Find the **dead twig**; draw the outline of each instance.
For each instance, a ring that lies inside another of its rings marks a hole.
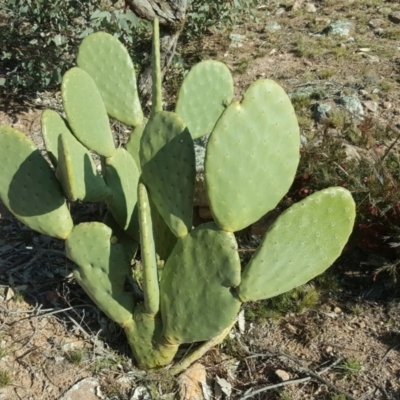
[[[264,387],[248,393],[241,397],[240,400],[244,400],[253,396],[260,393],[277,388],[289,385],[302,383],[310,381],[310,380],[314,378],[312,376],[308,376],[308,377],[290,380],[285,381],[280,383]],[[340,362],[343,360],[340,357],[327,367],[316,373],[318,376],[324,373],[325,373],[334,367]]]
[[[268,354],[260,354],[250,353],[250,356],[247,358],[262,357],[284,357],[292,361],[298,365],[300,371],[310,376],[306,378],[301,378],[307,380],[301,380],[301,379],[284,382],[282,382],[288,384],[301,383],[313,379],[317,380],[336,392],[344,395],[350,400],[356,400],[353,396],[344,390],[335,385],[329,381],[321,377],[320,374],[327,371],[322,370],[318,373],[313,371],[305,366],[304,365],[301,360],[289,354],[273,349],[267,350]],[[329,369],[331,368],[341,361],[340,358],[327,368]],[[242,397],[241,400],[243,400],[255,394],[255,391],[250,394],[246,395],[248,397]],[[261,388],[265,390],[270,390],[271,387]],[[279,384],[281,386],[285,385]]]

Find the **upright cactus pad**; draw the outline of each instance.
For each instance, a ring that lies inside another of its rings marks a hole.
[[[242,229],[255,222],[268,212],[273,209],[289,189],[293,181],[299,160],[299,129],[294,110],[288,97],[282,88],[272,80],[259,80],[252,84],[245,93],[241,103],[233,102],[225,111],[217,123],[208,141],[205,162],[205,179],[206,189],[212,213],[217,224],[224,230],[234,232]]]
[[[119,147],[113,157],[106,159],[105,166],[105,180],[112,194],[107,200],[107,204],[115,219],[123,229],[125,229],[130,236],[139,241],[139,221],[137,203],[137,188],[139,180],[139,172],[133,159],[125,149]]]
[[[58,162],[56,171],[56,175],[62,186],[66,197],[71,201],[81,200],[91,202],[100,202],[105,200],[111,194],[102,177],[98,172],[89,152],[69,131],[65,131],[58,136]]]
[[[131,261],[137,250],[138,245],[133,241],[129,247],[113,239],[111,229],[102,223],[96,222],[89,223],[82,223],[74,227],[66,242],[66,249],[68,257],[80,267],[74,271],[74,275],[79,284],[84,288],[86,292],[105,314],[123,327],[128,325],[132,322],[134,305],[132,293],[124,288],[127,278],[131,273]]]
[[[79,51],[77,59],[78,67],[86,71],[93,79],[100,92],[109,115],[129,126],[137,126],[143,121],[143,114],[139,100],[134,66],[127,50],[119,41],[111,35],[104,32],[98,32],[85,38],[79,47]]]
[[[139,217],[140,227],[140,234],[141,252],[143,271],[144,301],[144,308],[146,313],[152,315],[156,315],[159,310],[160,295],[159,291],[157,265],[155,245],[153,234],[153,230],[149,200],[146,188],[142,183],[139,183],[138,190]]]
[[[42,134],[45,144],[46,150],[50,160],[55,168],[57,166],[58,152],[58,138],[60,134],[65,133],[70,133],[65,120],[56,112],[52,110],[45,110],[42,114],[41,120]]]
[[[267,233],[262,243],[252,259],[246,267],[242,275],[242,281],[237,290],[239,297],[242,301],[254,301],[276,296],[303,284],[326,270],[339,256],[351,233],[355,218],[355,205],[351,194],[345,188],[333,187],[315,193],[298,203],[293,205],[278,218]]]
[[[141,166],[139,152],[140,154],[140,146],[141,138],[142,136],[147,123],[147,119],[144,119],[143,122],[132,131],[126,144],[126,149],[131,156],[135,162],[140,173],[141,171]]]
[[[186,124],[191,134],[194,139],[210,133],[221,114],[230,103],[233,97],[233,80],[229,70],[226,65],[220,62],[211,60],[207,60],[199,63],[192,68],[186,76],[179,91],[175,112],[179,115]]]
[[[100,155],[106,157],[111,157],[115,153],[115,149],[113,139],[105,106],[100,93],[93,79],[84,70],[75,67],[71,69],[64,75],[62,83],[62,95],[63,105],[67,116],[68,122],[75,136],[89,149],[94,151]]]
[[[38,232],[61,239],[65,239],[71,231],[73,224],[63,193],[54,173],[35,145],[22,133],[10,127],[0,126],[0,158],[1,162],[0,181],[0,198],[10,211],[23,223]]]
[[[173,344],[186,343],[209,340],[220,333],[233,322],[240,307],[240,303],[231,292],[231,288],[238,286],[240,282],[240,264],[235,237],[232,233],[221,231],[213,222],[198,226],[185,237],[179,239],[164,268],[161,283],[161,310],[164,327],[164,335],[168,343]]]
[[[158,210],[173,233],[178,237],[186,235],[192,226],[192,220],[195,176],[195,161],[194,144],[189,132],[184,124],[176,114],[162,111],[155,114],[148,122],[141,139],[140,157],[142,168],[142,178],[148,188],[151,197]]]

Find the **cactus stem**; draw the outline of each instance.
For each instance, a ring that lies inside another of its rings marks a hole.
[[[141,183],[139,183],[138,190],[139,217],[140,229],[141,252],[143,269],[144,283],[144,304],[145,310],[149,315],[154,315],[159,311],[160,297],[158,281],[157,265],[155,247],[152,228],[152,223],[149,202],[146,187]]]
[[[154,19],[153,28],[152,53],[152,69],[153,73],[152,78],[152,115],[162,110],[162,90],[161,85],[162,85],[160,57],[159,29],[159,23],[158,18]]]

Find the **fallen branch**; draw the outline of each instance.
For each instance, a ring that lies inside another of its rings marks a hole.
[[[293,356],[283,352],[272,349],[268,349],[268,354],[259,354],[248,352],[251,355],[247,358],[264,357],[272,356],[275,357],[284,357],[292,361],[299,366],[299,370],[304,373],[308,375],[308,377],[288,381],[275,385],[264,387],[250,393],[246,394],[239,399],[242,400],[249,398],[257,394],[271,389],[288,385],[300,383],[308,381],[314,379],[322,383],[327,386],[331,389],[338,393],[345,395],[349,400],[356,400],[352,395],[325,379],[320,376],[339,363],[341,359],[336,360],[334,363],[319,372],[315,372],[308,368],[304,366],[302,362],[297,358]]]
[[[251,392],[241,397],[240,400],[244,400],[253,396],[260,393],[273,389],[289,385],[303,383],[309,381],[314,378],[312,376],[308,376],[308,377],[290,380],[285,381],[280,383],[264,387]],[[327,367],[316,373],[319,376],[324,373],[325,373],[334,367],[340,362],[343,360],[340,357]]]

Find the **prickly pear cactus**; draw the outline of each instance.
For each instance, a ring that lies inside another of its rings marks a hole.
[[[246,91],[241,101],[233,101],[233,81],[228,69],[217,61],[203,61],[188,73],[179,92],[175,113],[163,111],[159,55],[158,22],[155,20],[153,46],[153,97],[151,114],[145,120],[139,100],[133,64],[126,49],[114,37],[102,32],[92,34],[83,41],[79,49],[77,65],[63,76],[62,97],[66,119],[50,109],[43,113],[42,129],[49,162],[25,135],[9,127],[0,127],[0,199],[19,220],[34,230],[66,241],[66,255],[76,263],[75,279],[104,313],[124,329],[136,360],[141,368],[158,368],[172,363],[181,343],[205,342],[187,358],[191,362],[221,340],[229,331],[243,302],[269,298],[303,284],[328,268],[340,254],[351,233],[355,217],[355,205],[351,195],[346,189],[335,187],[317,192],[288,209],[277,218],[248,264],[241,267],[234,232],[249,226],[275,207],[292,185],[299,160],[299,129],[294,110],[286,93],[276,82],[266,79],[255,81]],[[194,139],[209,134],[204,171],[206,191],[214,221],[194,228],[192,220],[195,179]],[[74,224],[66,201],[104,202],[108,210],[102,221]],[[108,116],[134,128],[125,149],[115,147]],[[98,166],[91,156],[96,152],[102,162]],[[133,262],[140,247],[141,260]],[[172,369],[175,373],[181,370],[183,363]],[[141,287],[143,293],[138,296],[137,287]],[[141,273],[132,273],[141,266]],[[133,277],[144,276],[139,282]]]

